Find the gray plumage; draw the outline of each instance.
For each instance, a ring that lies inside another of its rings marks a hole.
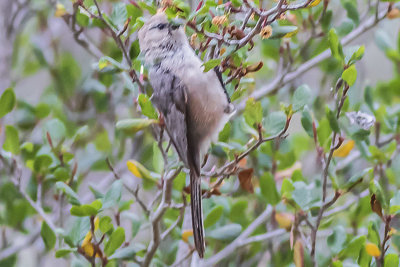
[[[233,106],[230,102],[221,80],[214,71],[203,72],[203,62],[198,58],[189,44],[183,29],[171,24],[163,13],[158,13],[149,19],[139,31],[139,42],[141,51],[144,55],[144,60],[149,72],[150,82],[154,90],[152,100],[154,104],[163,115],[167,132],[180,158],[190,170],[192,224],[196,249],[200,257],[203,257],[205,248],[201,201],[202,197],[200,171],[200,162],[210,146],[211,141],[216,140],[220,131],[233,113]]]

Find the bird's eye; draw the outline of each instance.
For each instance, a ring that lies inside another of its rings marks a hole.
[[[176,25],[172,24],[171,27],[172,30],[175,30],[179,28],[179,25]]]
[[[157,28],[160,30],[162,30],[168,25],[164,23],[161,23],[157,25]]]

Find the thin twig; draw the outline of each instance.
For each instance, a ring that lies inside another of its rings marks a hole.
[[[285,85],[289,83],[298,78],[304,73],[316,66],[321,62],[331,56],[331,52],[329,48],[327,50],[307,61],[303,63],[296,69],[292,71],[285,75],[276,76],[268,85],[260,88],[254,92],[249,96],[257,100],[267,95],[274,93]],[[371,17],[362,23],[355,29],[343,38],[341,42],[343,46],[348,44],[355,39],[361,35],[365,32],[372,28],[379,22],[385,18],[387,14],[387,9],[381,10],[378,15],[378,20],[375,20],[375,17]],[[243,100],[237,107],[238,112],[244,109],[246,100]]]
[[[202,260],[200,261],[199,266],[213,266],[233,253],[238,247],[242,246],[244,241],[256,230],[256,228],[266,221],[270,216],[272,212],[272,206],[268,205],[266,209],[242,232],[239,236],[223,249],[219,252],[208,259]]]

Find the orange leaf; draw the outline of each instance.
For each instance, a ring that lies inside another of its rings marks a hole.
[[[252,177],[254,172],[255,171],[251,168],[240,171],[238,174],[239,182],[240,182],[240,186],[246,191],[250,193],[254,193],[254,190],[252,182]]]

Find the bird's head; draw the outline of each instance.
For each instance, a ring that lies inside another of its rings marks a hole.
[[[179,48],[187,42],[186,36],[180,24],[176,21],[169,21],[164,12],[160,12],[150,18],[142,27],[139,31],[138,35],[139,39],[140,49],[146,53],[152,53],[158,51],[162,49],[167,50],[171,50]]]

